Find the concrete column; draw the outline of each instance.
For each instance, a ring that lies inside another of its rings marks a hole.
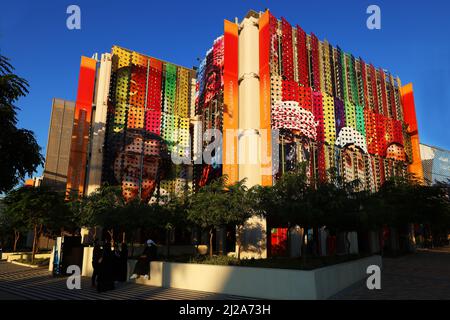
[[[246,183],[248,187],[261,184],[261,161],[260,157],[261,143],[261,138],[259,134],[260,126],[260,94],[259,71],[259,29],[258,25],[259,19],[251,16],[245,18],[240,24],[238,61],[239,65],[239,125],[240,131],[238,137],[238,142],[239,179],[247,179]],[[248,257],[263,258],[267,257],[266,242],[266,220],[258,217],[253,217],[247,221],[242,239],[241,257]]]
[[[100,187],[101,183],[102,166],[103,158],[103,147],[105,136],[107,112],[107,103],[109,91],[111,72],[111,54],[106,53],[101,55],[101,58],[99,71],[97,76],[94,101],[95,103],[95,115],[92,126],[91,149],[91,156],[89,162],[89,167],[87,185],[87,193],[88,195]]]
[[[261,184],[261,175],[259,151],[260,147],[260,139],[259,135],[260,123],[260,100],[259,67],[259,36],[258,19],[252,17],[244,19],[240,26],[238,63],[239,61],[239,127],[241,130],[239,134],[239,179],[247,178],[247,185],[252,186],[257,184]]]

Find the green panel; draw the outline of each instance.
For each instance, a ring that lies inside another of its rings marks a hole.
[[[362,106],[356,105],[355,109],[356,115],[356,123],[357,131],[361,133],[364,136],[366,136],[365,127],[364,113],[364,109]]]
[[[356,78],[355,68],[353,60],[354,58],[351,56],[348,57],[350,72],[351,89],[352,93],[353,101],[354,103],[358,103],[358,89],[357,85]]]
[[[166,62],[165,67],[166,74],[165,72],[164,95],[164,111],[173,114],[176,100],[176,95],[177,73],[177,66],[167,63]]]

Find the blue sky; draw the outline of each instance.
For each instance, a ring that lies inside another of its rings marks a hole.
[[[223,33],[223,19],[242,18],[249,9],[262,10],[268,7],[277,18],[284,17],[292,24],[299,24],[308,33],[313,32],[321,39],[326,39],[344,50],[386,69],[399,76],[404,84],[412,82],[414,87],[420,138],[423,143],[450,149],[450,55],[450,2],[443,0],[430,0],[424,4],[414,1],[360,1],[342,0],[338,1],[268,0],[150,1],[78,1],[29,1],[16,0],[2,2],[0,16],[0,53],[10,58],[18,74],[30,81],[30,95],[20,100],[19,125],[34,131],[45,156],[52,97],[75,100],[76,95],[80,56],[96,53],[109,52],[112,45],[117,44],[159,58],[189,67],[196,65],[217,36]],[[67,30],[66,25],[66,7],[75,3],[81,7],[81,30]],[[366,9],[371,3],[381,7],[381,30],[367,30],[366,25]]]

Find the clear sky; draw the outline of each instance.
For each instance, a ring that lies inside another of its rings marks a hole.
[[[111,46],[115,44],[165,60],[189,67],[195,66],[216,37],[223,33],[223,19],[242,18],[250,8],[260,12],[267,8],[278,18],[285,17],[292,25],[299,24],[307,33],[314,32],[321,40],[326,39],[334,45],[339,45],[343,50],[385,69],[400,77],[403,84],[412,82],[414,86],[417,115],[421,142],[450,150],[450,2],[446,0],[412,1],[401,0],[375,1],[347,0],[333,1],[317,0],[313,1],[295,0],[213,0],[205,1],[195,0],[125,1],[101,0],[43,1],[3,0],[0,6],[0,53],[10,58],[18,74],[30,82],[30,95],[20,100],[19,125],[34,131],[45,156],[52,97],[75,100],[80,59],[81,55],[91,56],[95,53],[110,52]],[[381,8],[381,30],[369,30],[366,26],[366,8],[373,3]],[[81,8],[81,30],[68,30],[66,26],[67,6],[75,4]]]

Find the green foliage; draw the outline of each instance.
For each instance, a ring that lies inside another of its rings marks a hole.
[[[225,256],[211,256],[213,257],[206,256],[190,257],[184,260],[178,261],[176,262],[183,262],[199,264],[219,265],[264,268],[290,269],[303,270],[310,270],[327,266],[346,262],[362,258],[365,255],[348,255],[344,256],[309,257],[311,258],[307,260],[296,258],[275,257],[264,259],[242,259],[240,260],[235,257]]]
[[[35,257],[37,239],[43,234],[50,237],[54,237],[61,233],[65,228],[76,227],[71,212],[67,206],[64,199],[64,194],[59,193],[43,187],[39,187],[35,188],[26,186],[9,192],[4,200],[6,206],[5,213],[10,221],[10,225],[14,232],[17,241],[19,234],[29,230],[34,230],[34,235],[32,257],[33,262]]]
[[[50,237],[54,236],[60,232],[61,228],[66,228],[69,226],[74,226],[71,214],[64,201],[64,194],[59,193],[43,187],[23,187],[9,192],[5,198],[5,203],[6,207],[5,214],[8,218],[12,226],[23,231],[32,229],[36,226],[40,226],[43,232]]]
[[[84,199],[81,205],[82,207],[80,216],[81,216],[80,222],[82,226],[91,227],[101,226],[107,229],[113,229],[121,219],[120,218],[120,212],[125,205],[120,186],[108,186],[106,185],[101,187]]]
[[[28,92],[28,81],[13,74],[14,68],[6,57],[0,55],[0,155],[0,193],[9,191],[28,175],[36,171],[37,167],[43,163],[43,158],[40,152],[41,149],[36,140],[32,131],[17,128],[17,112],[19,109],[16,104],[20,98],[25,96]]]
[[[184,194],[182,196],[178,196],[175,194],[170,194],[164,205],[159,206],[159,208],[155,207],[155,211],[157,219],[155,224],[162,228],[166,230],[171,230],[177,227],[189,227],[189,223],[191,223],[187,219],[189,200],[188,196]]]
[[[394,177],[388,180],[378,192],[360,191],[359,181],[347,183],[332,169],[329,174],[330,182],[321,183],[316,186],[308,183],[306,176],[302,170],[286,173],[279,179],[273,187],[255,187],[250,190],[256,212],[266,216],[275,225],[281,226],[298,225],[310,227],[316,227],[325,226],[333,232],[337,230],[344,231],[361,231],[376,230],[385,225],[400,227],[410,223],[418,223],[434,225],[442,232],[449,229],[450,225],[449,183],[442,183],[432,186],[425,186],[412,176],[404,177]]]
[[[244,179],[226,187],[226,177],[220,177],[202,188],[190,198],[190,204],[187,210],[187,218],[191,221],[202,228],[207,229],[218,228],[228,224],[243,225],[247,219],[251,217],[254,213],[252,209],[252,197],[248,195]]]

